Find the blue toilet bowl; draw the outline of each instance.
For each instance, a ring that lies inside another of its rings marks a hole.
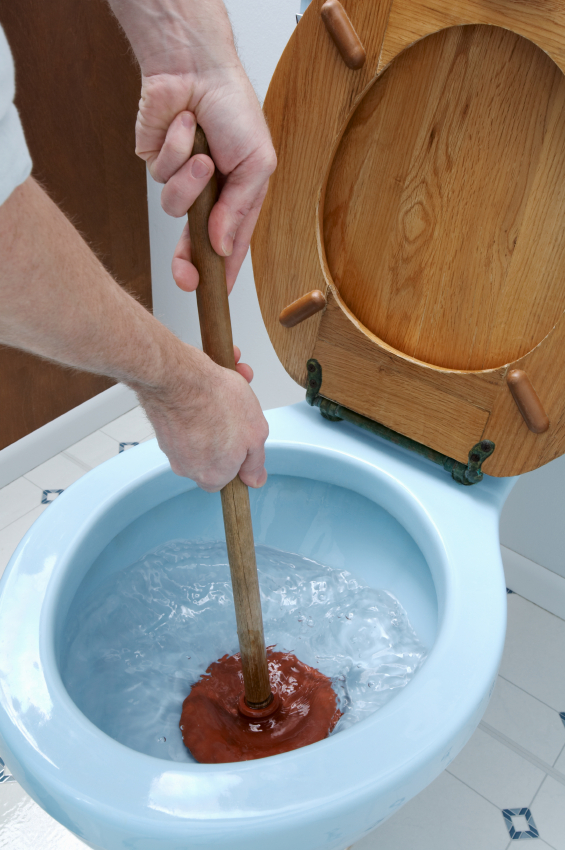
[[[371,717],[310,747],[262,760],[220,765],[180,763],[134,751],[105,734],[76,707],[62,682],[60,664],[69,607],[86,598],[112,572],[128,565],[156,546],[175,538],[220,540],[223,536],[219,495],[204,494],[189,480],[175,476],[155,440],[144,444],[92,470],[57,499],[30,529],[13,556],[0,585],[0,752],[16,779],[41,807],[90,846],[102,850],[184,850],[188,847],[240,850],[319,850],[341,850],[367,834],[434,779],[457,755],[479,722],[494,686],[505,635],[506,597],[498,537],[499,514],[514,479],[485,478],[479,485],[464,488],[433,464],[344,423],[329,423],[305,403],[269,412],[270,435],[267,445],[268,484],[251,495],[256,542],[308,556],[329,566],[348,568],[369,585],[389,591],[399,599],[430,655],[408,685]]]

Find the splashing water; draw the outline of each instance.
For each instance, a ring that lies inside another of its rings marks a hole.
[[[85,606],[70,608],[61,663],[63,680],[71,697],[84,714],[106,734],[135,750],[175,761],[194,761],[183,744],[178,724],[183,700],[212,661],[238,651],[234,606],[225,543],[202,543],[175,539],[157,548],[132,565],[112,575],[95,590]],[[398,600],[388,592],[363,585],[348,571],[327,567],[305,557],[260,545],[256,547],[266,643],[296,654],[299,659],[331,678],[343,715],[332,734],[336,734],[376,711],[408,683],[427,655]]]

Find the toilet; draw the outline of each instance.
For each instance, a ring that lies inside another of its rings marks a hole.
[[[346,570],[397,597],[430,654],[409,684],[370,717],[311,746],[270,758],[232,764],[202,765],[139,752],[110,737],[83,714],[65,689],[60,668],[70,610],[84,603],[109,576],[170,539],[218,540],[223,538],[220,498],[175,475],[154,439],[108,461],[73,484],[37,520],[15,552],[0,584],[0,754],[27,793],[55,819],[95,850],[261,850],[343,850],[372,831],[436,778],[458,754],[480,722],[494,686],[505,637],[506,593],[497,532],[501,509],[517,477],[565,453],[565,371],[562,367],[565,253],[560,240],[565,161],[565,9],[505,3],[350,0],[311,1],[279,63],[264,105],[279,160],[251,246],[262,317],[282,364],[307,391],[304,403],[267,412],[270,432],[266,447],[267,485],[250,493],[255,541]]]

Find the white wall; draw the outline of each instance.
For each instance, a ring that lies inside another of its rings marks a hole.
[[[262,320],[255,290],[251,262],[248,255],[230,298],[234,340],[242,350],[242,359],[253,367],[255,376],[252,386],[264,409],[268,409],[293,403],[304,398],[305,392],[285,372],[270,342]],[[262,102],[278,60],[296,24],[296,14],[299,10],[299,0],[226,0],[241,60]],[[148,176],[149,213],[154,310],[155,315],[183,340],[194,345],[201,346],[195,294],[181,292],[175,285],[170,272],[170,262],[174,248],[184,225],[185,219],[174,220],[163,213],[160,206],[160,187]]]
[[[503,512],[501,524],[501,542],[508,548],[565,577],[565,457],[541,469],[521,477],[511,494]],[[296,13],[306,10],[307,0],[226,0],[242,62],[262,102],[279,57],[295,26]],[[255,292],[251,264],[248,257],[230,299],[235,340],[242,349],[244,358],[255,370],[254,389],[265,409],[292,403],[304,398],[304,391],[289,378],[280,364],[267,336],[261,317]],[[159,201],[160,188],[149,179],[149,200],[154,304],[155,314],[184,340],[196,345],[200,344],[195,296],[177,290],[170,274],[170,258],[185,221],[171,219],[161,211]]]
[[[520,477],[509,497],[502,514],[500,527],[501,541],[503,545],[565,578],[565,455],[539,469]]]

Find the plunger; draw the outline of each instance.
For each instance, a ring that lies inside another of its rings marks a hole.
[[[234,655],[226,655],[211,664],[184,701],[180,723],[184,743],[197,761],[205,763],[222,763],[260,758],[295,749],[323,739],[332,731],[341,715],[331,681],[317,670],[301,662],[290,652],[266,651],[248,489],[237,476],[221,490],[221,496],[226,540],[232,583],[240,652]],[[224,261],[212,248],[208,233],[208,218],[217,197],[217,182],[215,174],[188,212],[192,261],[198,270],[197,304],[204,352],[220,366],[235,370],[235,365]],[[204,132],[197,126],[193,154],[210,154]]]

